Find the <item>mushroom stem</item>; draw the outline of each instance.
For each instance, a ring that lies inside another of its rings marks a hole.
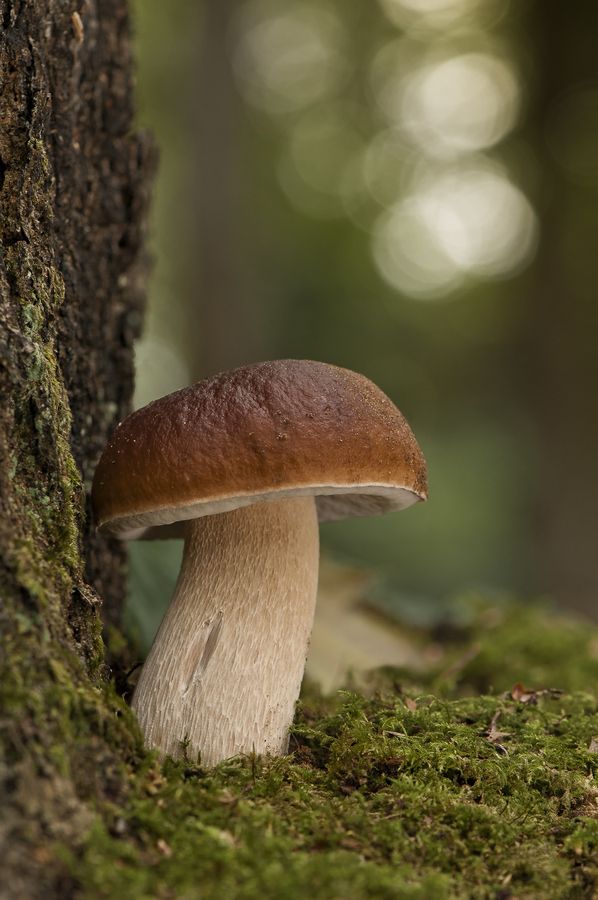
[[[288,734],[301,684],[314,613],[317,587],[319,543],[315,498],[307,497],[256,504],[187,522],[183,562],[175,592],[144,666],[132,701],[148,746],[159,750],[163,754],[180,755],[183,744],[192,758],[200,752],[202,764],[212,765],[235,754],[253,751],[275,755],[287,752]]]

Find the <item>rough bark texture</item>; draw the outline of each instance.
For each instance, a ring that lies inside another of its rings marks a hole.
[[[103,597],[108,620],[117,621],[123,588],[123,554],[94,534],[86,510],[87,490],[96,460],[112,426],[127,411],[132,387],[132,344],[141,324],[142,236],[152,155],[148,140],[132,134],[131,63],[128,15],[125,0],[0,0],[0,634],[0,751],[2,863],[9,869],[1,880],[5,896],[34,897],[56,884],[46,848],[55,839],[72,844],[90,816],[90,802],[122,791],[116,746],[136,748],[136,730],[122,705],[105,684],[99,596]]]

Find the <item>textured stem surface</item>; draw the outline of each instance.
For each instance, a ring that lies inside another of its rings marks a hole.
[[[286,752],[290,725],[301,684],[314,613],[317,587],[319,543],[316,509],[313,497],[258,504],[188,522],[183,561],[175,593],[142,671],[133,701],[147,744],[166,754],[180,755],[183,740],[191,757],[200,752],[203,764],[212,765],[235,754],[254,751],[276,755]]]

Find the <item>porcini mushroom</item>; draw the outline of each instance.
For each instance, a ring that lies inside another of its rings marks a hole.
[[[132,702],[148,745],[165,754],[178,755],[183,743],[208,766],[244,751],[279,755],[287,751],[289,730],[302,680],[316,598],[319,547],[318,522],[401,509],[426,498],[426,468],[423,455],[403,415],[380,389],[362,375],[321,362],[285,360],[255,364],[224,373],[162,398],[131,414],[118,426],[105,449],[95,473],[92,496],[96,521],[103,532],[122,538],[184,536],[184,555],[176,589],[139,678]]]

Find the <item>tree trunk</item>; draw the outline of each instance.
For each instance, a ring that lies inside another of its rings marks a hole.
[[[234,80],[231,58],[231,30],[235,15],[241,7],[239,0],[220,0],[216,3],[204,3],[203,30],[196,74],[198,85],[193,116],[196,127],[195,153],[197,162],[194,182],[191,187],[193,194],[192,230],[197,242],[191,279],[196,286],[188,313],[195,318],[194,343],[190,345],[190,368],[194,378],[200,378],[263,358],[265,324],[263,320],[263,300],[254,303],[255,277],[248,250],[245,172],[244,159],[248,152],[247,135],[240,126],[244,119],[245,111]]]
[[[123,553],[94,534],[86,500],[95,463],[111,428],[127,412],[132,389],[132,345],[141,324],[144,259],[141,251],[152,151],[148,140],[132,133],[132,72],[128,14],[125,0],[0,0],[0,727],[1,833],[2,897],[46,897],[54,875],[46,846],[55,840],[74,846],[95,802],[126,790],[121,759],[139,748],[136,728],[123,703],[106,684],[99,597],[104,599],[107,621],[118,622],[123,589]]]
[[[540,201],[542,235],[537,259],[526,284],[529,289],[522,347],[522,381],[530,385],[530,420],[534,427],[537,455],[529,478],[533,494],[531,551],[528,566],[528,588],[556,597],[564,607],[574,608],[595,617],[598,589],[596,497],[598,493],[598,418],[595,411],[595,392],[598,385],[598,356],[595,345],[598,326],[596,236],[598,232],[598,187],[594,172],[587,172],[589,140],[595,140],[591,117],[588,121],[574,99],[598,78],[595,36],[598,25],[598,6],[585,1],[575,17],[557,0],[535,3],[532,25],[540,84],[530,131],[541,162],[543,179]],[[578,26],[582,12],[583,30]]]

